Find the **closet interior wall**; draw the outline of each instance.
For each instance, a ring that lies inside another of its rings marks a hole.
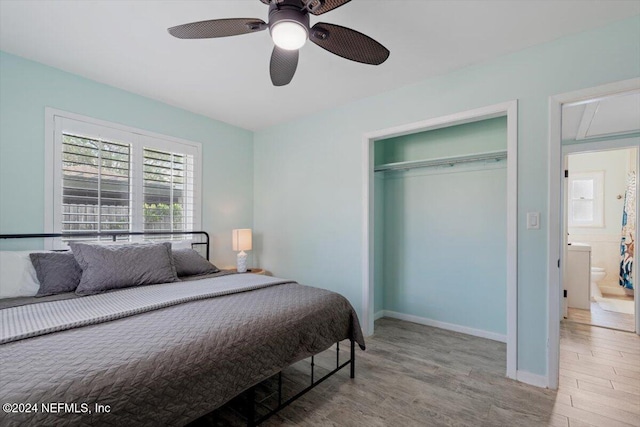
[[[412,317],[433,324],[440,323],[460,326],[506,337],[507,171],[506,167],[507,129],[506,116],[377,141],[374,148],[375,168],[381,168],[436,159],[451,159],[450,163],[429,167],[410,167],[406,170],[376,172],[374,183],[374,311],[377,317]],[[492,159],[460,163],[456,160],[484,153],[498,153]]]

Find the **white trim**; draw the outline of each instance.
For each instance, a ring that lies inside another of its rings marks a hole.
[[[561,270],[557,264],[563,256],[561,250],[562,240],[561,232],[562,210],[561,205],[562,136],[561,117],[563,104],[574,105],[593,99],[599,99],[617,95],[625,92],[636,91],[640,88],[640,77],[627,80],[552,96],[549,97],[549,137],[548,156],[549,160],[548,179],[549,192],[548,215],[549,220],[548,235],[548,341],[547,356],[548,386],[552,389],[558,389],[559,373],[559,330],[561,314]],[[638,320],[640,316],[636,316],[636,332],[640,331]],[[640,298],[636,298],[636,307],[640,306]]]
[[[384,310],[380,310],[374,314],[374,320],[377,320],[383,317],[385,317],[385,312]]]
[[[549,165],[549,174],[548,231],[548,298],[549,302],[548,308],[547,367],[548,377],[547,382],[550,389],[558,389],[559,373],[559,331],[561,315],[561,302],[560,276],[561,272],[560,265],[562,239],[560,239],[561,219],[560,213],[561,209],[561,187],[552,185],[553,182],[557,183],[561,180],[562,158],[560,150],[562,129],[561,124],[561,115],[562,105],[549,98],[549,139],[550,143],[548,151]],[[557,147],[552,142],[557,135]]]
[[[54,158],[55,152],[54,148],[56,144],[54,140],[56,131],[54,117],[48,114],[48,113],[45,109],[45,132],[44,139],[45,143],[44,150],[44,199],[43,232],[52,232],[53,228],[53,216],[50,211],[50,210],[53,205],[53,191],[47,187],[52,187],[54,171]]]
[[[527,371],[518,370],[517,373],[516,379],[521,382],[538,387],[543,388],[548,388],[547,378],[546,376],[532,373]]]
[[[603,151],[624,149],[633,146],[638,146],[638,142],[640,141],[640,137],[633,137],[629,138],[622,138],[610,140],[596,141],[576,143],[562,145],[562,150],[563,154],[568,154],[580,152],[581,153],[585,153],[593,151]]]
[[[104,120],[99,119],[49,107],[45,107],[45,117],[49,118],[54,116],[58,116],[95,125],[96,125],[142,135],[158,139],[165,140],[190,146],[196,146],[201,148],[202,144],[201,143],[150,131]]]
[[[363,154],[362,161],[363,183],[363,215],[362,219],[363,223],[362,236],[362,278],[363,282],[362,307],[364,336],[368,336],[373,335],[375,316],[373,315],[374,305],[374,249],[373,251],[375,223],[374,222],[374,184],[375,180],[373,168],[374,164],[374,153],[373,146],[374,140],[366,135],[363,137]]]
[[[391,318],[419,324],[429,326],[461,333],[487,339],[504,343],[507,343],[507,335],[492,332],[440,321],[408,314],[387,310],[383,310],[376,313],[375,317],[380,318],[377,316]]]
[[[116,138],[123,137],[128,139],[132,135],[135,140],[132,155],[141,156],[142,150],[142,141],[146,139],[152,140],[153,148],[175,150],[175,143],[184,148],[185,153],[194,156],[194,167],[195,171],[193,191],[194,195],[193,220],[193,227],[201,230],[203,205],[202,194],[202,147],[201,143],[152,132],[120,124],[94,118],[49,107],[45,107],[45,146],[44,219],[43,224],[45,233],[55,233],[59,232],[55,218],[56,205],[59,201],[55,195],[61,192],[55,190],[55,185],[61,185],[61,177],[57,175],[54,165],[61,163],[61,140],[56,140],[57,135],[61,134],[61,127],[64,120],[73,120],[80,127],[85,127],[89,131],[96,127],[101,128],[100,132]],[[52,245],[55,243],[50,239],[45,245]],[[134,169],[133,173],[139,174],[142,172]],[[134,190],[140,193],[141,188]],[[139,225],[137,222],[131,225]]]
[[[507,309],[507,377],[516,378],[517,369],[518,317],[517,311],[518,307],[518,203],[518,105],[516,100],[506,104],[507,124],[507,150],[508,154],[507,161]]]
[[[362,247],[363,325],[366,336],[374,333],[374,275],[373,271],[374,261],[373,234],[375,229],[373,215],[374,209],[373,176],[374,156],[373,144],[376,140],[394,137],[505,116],[507,117],[507,274],[507,377],[516,379],[517,363],[517,329],[518,325],[517,310],[517,231],[518,210],[517,205],[518,187],[517,182],[518,174],[517,170],[518,158],[517,150],[518,136],[518,105],[517,100],[502,103],[431,119],[367,133],[363,135],[363,147],[362,166],[363,180]]]

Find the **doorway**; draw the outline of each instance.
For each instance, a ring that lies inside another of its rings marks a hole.
[[[574,144],[566,155],[564,162],[566,166],[564,200],[564,221],[566,233],[566,253],[562,275],[566,309],[562,315],[566,321],[631,332],[635,332],[635,305],[634,300],[635,276],[633,266],[635,239],[637,234],[635,202],[636,198],[637,147],[583,152],[581,144]],[[566,107],[562,115],[571,117],[572,107]]]
[[[564,201],[565,166],[563,162],[565,155],[574,152],[600,151],[640,146],[640,125],[637,120],[638,112],[632,113],[626,122],[632,124],[632,128],[624,130],[614,131],[601,126],[594,126],[590,134],[591,119],[581,121],[574,139],[563,140],[563,129],[567,124],[567,117],[562,116],[564,107],[581,106],[593,117],[592,113],[600,108],[600,101],[606,101],[625,96],[640,93],[640,78],[626,80],[549,97],[549,217],[548,240],[548,313],[549,317],[548,328],[548,388],[557,389],[559,382],[560,354],[560,322],[564,315],[563,298],[564,285],[562,274],[568,251],[566,234],[567,228]],[[635,297],[634,302],[634,311],[638,314],[639,298]],[[640,316],[635,316],[635,333],[640,331],[638,324]],[[613,120],[607,121],[611,126],[616,125],[615,115]],[[637,266],[637,255],[634,251],[633,262]],[[636,155],[636,171],[638,167],[638,159]],[[638,209],[638,198],[634,206]],[[608,116],[603,113],[602,118]]]

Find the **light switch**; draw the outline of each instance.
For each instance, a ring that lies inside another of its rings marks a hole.
[[[527,229],[540,229],[540,213],[538,212],[528,212],[527,215]]]

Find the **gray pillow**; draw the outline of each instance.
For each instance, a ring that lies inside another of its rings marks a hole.
[[[76,259],[83,271],[81,279],[76,291],[77,295],[88,295],[100,293],[109,290],[144,285],[173,282],[178,281],[171,251],[171,243],[119,245],[107,246],[71,242],[69,244]]]
[[[36,297],[52,295],[69,292],[73,292],[77,288],[82,276],[82,271],[72,252],[48,252],[44,253],[31,253],[29,256],[36,272],[37,277],[40,284]]]
[[[219,269],[204,258],[195,249],[173,249],[173,257],[178,277],[195,275],[210,274],[219,272]]]

